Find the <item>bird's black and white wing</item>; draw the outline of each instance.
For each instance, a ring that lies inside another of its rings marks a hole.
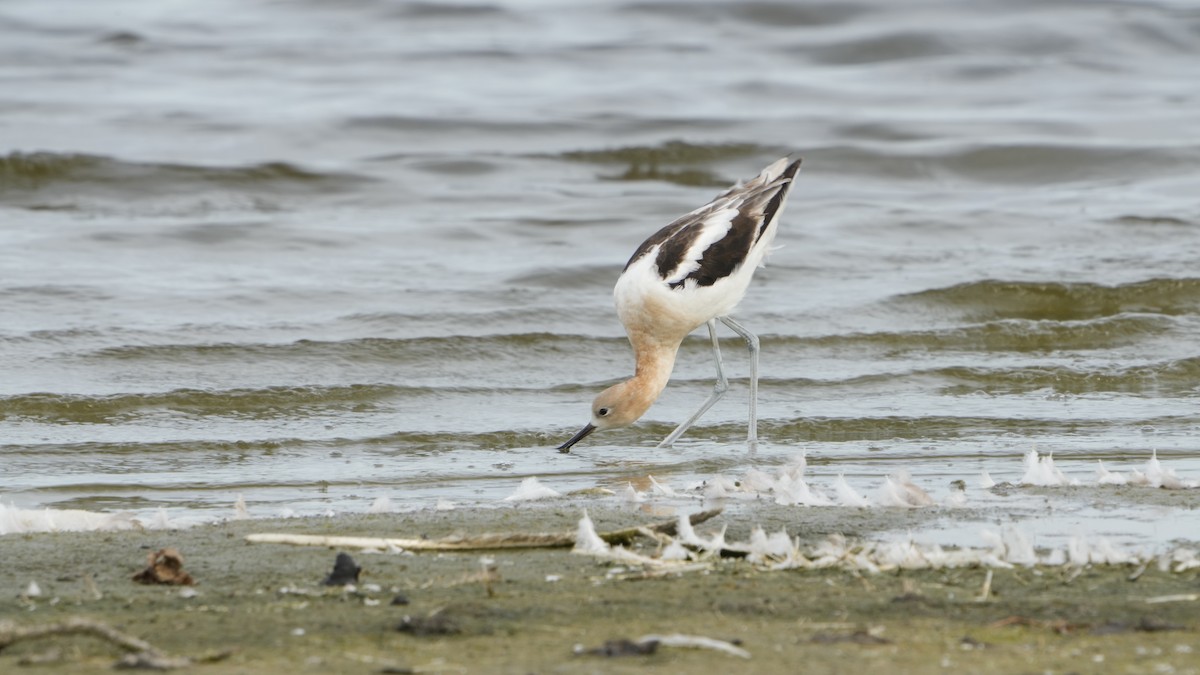
[[[690,282],[696,286],[709,286],[732,274],[746,262],[755,246],[774,223],[782,208],[793,179],[800,166],[800,160],[788,164],[786,157],[776,162],[746,184],[735,186],[709,203],[667,225],[642,243],[628,262],[625,269],[644,256],[653,254],[659,278],[671,288],[682,288]]]

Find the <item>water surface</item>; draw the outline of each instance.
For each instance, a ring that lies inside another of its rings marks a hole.
[[[693,3],[506,0],[491,3],[119,1],[87,5],[11,0],[0,11],[0,498],[13,505],[166,512],[178,519],[226,516],[237,493],[260,515],[362,511],[383,495],[399,508],[430,508],[439,500],[493,505],[531,474],[562,491],[599,484],[617,489],[650,473],[677,486],[808,456],[816,483],[841,473],[864,493],[900,467],[936,496],[963,479],[970,499],[1060,538],[1080,528],[1151,546],[1189,534],[1157,525],[1195,509],[1088,488],[1050,492],[1062,510],[1095,516],[1044,518],[1045,493],[1021,489],[1002,500],[975,487],[980,473],[1017,482],[1023,454],[1033,447],[1088,483],[1096,460],[1125,471],[1157,456],[1185,478],[1200,478],[1200,206],[1199,10],[1192,3],[1148,2]],[[592,395],[631,372],[632,358],[611,304],[611,286],[629,254],[654,230],[788,152],[806,160],[767,268],[760,271],[736,317],[763,338],[759,453],[744,448],[746,361],[732,335],[724,350],[733,389],[673,451],[652,447],[708,393],[713,370],[702,331],[685,343],[670,387],[638,427],[594,436],[568,456],[552,450],[585,422]]]

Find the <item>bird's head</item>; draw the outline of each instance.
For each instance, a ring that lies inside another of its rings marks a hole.
[[[638,379],[634,378],[614,385],[600,393],[593,401],[591,422],[586,425],[570,439],[558,448],[559,452],[568,453],[571,447],[594,431],[628,426],[634,423],[647,411],[654,401],[658,392],[648,392]]]

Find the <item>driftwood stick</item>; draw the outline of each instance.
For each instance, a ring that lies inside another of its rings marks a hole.
[[[634,540],[637,536],[641,536],[643,528],[655,533],[673,536],[677,534],[678,524],[678,519],[673,519],[646,526],[636,526],[619,530],[599,533],[600,538],[610,544],[625,544]],[[696,525],[704,522],[720,514],[723,509],[717,508],[691,514],[688,518],[690,523]],[[574,543],[574,538],[572,534],[572,546]]]
[[[374,549],[441,550],[488,550],[534,548],[563,548],[575,546],[575,532],[562,533],[508,534],[491,533],[469,536],[456,536],[434,539],[291,534],[287,533],[260,533],[247,535],[245,540],[251,543],[272,543],[305,546],[319,546],[341,548]],[[610,544],[628,543],[641,534],[641,530],[647,526],[637,526],[601,533],[600,537]],[[670,520],[648,526],[651,531],[666,534],[675,534],[678,520]],[[689,515],[689,521],[695,525],[710,519],[721,513],[721,509],[713,509]]]
[[[160,654],[158,650],[146,641],[121,632],[103,623],[80,617],[73,617],[57,623],[34,626],[19,626],[13,621],[0,621],[0,650],[22,640],[29,640],[62,635],[90,635],[107,641],[129,652],[145,652]]]
[[[61,636],[86,635],[99,638],[127,652],[114,666],[119,668],[166,670],[186,667],[197,664],[215,662],[226,658],[234,652],[229,650],[197,658],[170,656],[144,640],[122,632],[104,623],[81,617],[72,617],[56,623],[32,626],[21,626],[12,621],[0,621],[0,651],[18,641],[40,639]]]

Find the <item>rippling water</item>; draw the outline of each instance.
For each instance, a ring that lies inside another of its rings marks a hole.
[[[164,507],[175,517],[224,514],[238,492],[258,514],[364,510],[379,495],[411,508],[438,500],[492,503],[532,473],[555,487],[616,486],[648,473],[680,483],[808,455],[815,473],[865,485],[902,466],[935,493],[954,479],[1018,479],[1021,454],[1034,447],[1082,475],[1100,458],[1119,469],[1158,455],[1185,476],[1200,477],[1200,88],[1200,10],[1192,3],[1116,1],[747,3],[510,1],[463,3],[379,1],[79,3],[9,0],[0,16],[0,497],[18,505],[140,511]],[[586,420],[589,399],[633,366],[609,293],[624,261],[646,235],[787,152],[806,159],[768,267],[760,271],[737,317],[764,338],[759,455],[744,450],[745,361],[733,341],[725,352],[732,392],[671,452],[651,448],[708,393],[713,372],[703,334],[685,342],[672,384],[639,426],[595,436],[568,456],[552,450]],[[1155,520],[1134,501],[1114,508],[1135,523]],[[1149,539],[1180,536],[1168,527]]]

